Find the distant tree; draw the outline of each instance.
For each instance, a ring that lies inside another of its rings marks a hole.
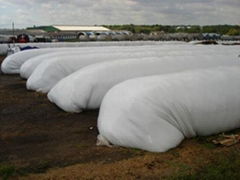
[[[166,33],[173,33],[177,32],[190,33],[217,33],[222,35],[225,34],[232,34],[236,35],[239,34],[240,30],[240,26],[236,25],[209,25],[205,26],[193,25],[161,25],[157,24],[153,25],[139,25],[129,24],[126,24],[122,25],[106,25],[104,26],[112,30],[126,30],[130,31],[134,33],[144,33],[149,34],[150,32],[157,31],[163,31]]]
[[[129,29],[127,29],[133,33],[135,33],[136,32],[135,27],[133,24],[130,24],[129,27]]]
[[[233,28],[229,30],[226,34],[229,35],[240,35],[240,31],[236,29]]]
[[[196,25],[192,26],[188,26],[191,28],[187,28],[185,31],[185,32],[190,33],[200,33],[201,31],[201,27]]]

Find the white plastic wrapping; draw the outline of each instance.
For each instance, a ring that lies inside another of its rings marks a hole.
[[[20,70],[21,65],[23,64],[31,58],[41,55],[54,52],[58,52],[69,51],[69,55],[70,55],[72,51],[78,51],[79,53],[84,52],[93,53],[96,51],[107,50],[111,51],[111,49],[117,49],[120,47],[114,46],[104,47],[106,46],[97,47],[93,46],[95,47],[75,47],[51,48],[36,49],[21,51],[11,55],[7,56],[4,60],[1,65],[1,69],[3,73],[8,74],[18,74]],[[126,49],[128,47],[121,47]],[[139,47],[139,46],[136,46],[136,48]],[[141,46],[143,49],[144,47]]]
[[[31,74],[31,78],[27,81],[27,88],[33,90],[39,91],[44,93],[49,91],[58,81],[76,71],[88,65],[99,62],[108,61],[119,60],[123,60],[127,58],[138,58],[154,56],[156,57],[171,56],[171,57],[176,56],[176,57],[183,56],[197,56],[202,55],[203,51],[206,56],[211,56],[217,53],[226,55],[227,54],[237,55],[235,48],[228,52],[221,51],[217,52],[215,48],[209,48],[205,46],[183,46],[163,45],[161,46],[145,46],[131,47],[103,48],[96,48],[93,53],[91,49],[87,49],[75,52],[61,52],[61,54],[54,53],[48,54],[50,55],[39,56],[30,59],[21,66],[20,73],[21,77],[28,78]],[[191,50],[188,49],[191,48]]]
[[[27,82],[27,89],[33,90],[45,93],[49,91],[56,83],[65,77],[84,67],[95,63],[107,61],[122,60],[132,58],[140,58],[153,56],[160,57],[170,55],[172,56],[176,54],[181,55],[177,49],[165,51],[170,47],[165,47],[145,47],[144,49],[135,47],[133,48],[116,48],[111,50],[107,49],[102,50],[96,49],[94,53],[89,53],[88,51],[71,53],[52,54],[48,56],[39,56],[32,58],[28,61],[23,64],[20,70],[20,76],[26,78],[30,76]],[[184,51],[186,53],[190,51]],[[181,51],[183,52],[183,48]],[[40,63],[40,65],[37,64]]]
[[[104,62],[96,64],[91,65],[81,69],[58,82],[51,90],[48,95],[49,100],[64,110],[70,112],[80,112],[84,109],[94,109],[99,108],[101,103],[102,99],[109,89],[115,85],[123,81],[133,78],[144,76],[148,76],[158,74],[163,74],[170,73],[192,69],[213,67],[221,65],[235,65],[240,63],[236,55],[231,55],[227,54],[225,55],[218,55],[206,56],[202,55],[197,57],[193,56],[168,57],[154,58],[131,59],[124,60],[111,62]]]
[[[94,53],[97,51],[109,51],[109,52],[113,49],[120,49],[118,48],[125,49],[135,49],[140,48],[144,49],[150,46],[147,45],[150,44],[155,44],[157,45],[159,43],[137,42],[132,43],[130,42],[123,42],[119,43],[115,42],[104,42],[106,43],[100,42],[89,42],[85,43],[81,44],[82,47],[64,47],[58,46],[62,48],[51,48],[35,49],[23,51],[18,52],[9,56],[5,58],[1,66],[2,72],[6,74],[18,74],[20,70],[21,65],[27,61],[31,58],[44,54],[55,52],[71,51],[78,50],[80,54],[82,52]],[[68,46],[69,44],[67,43],[62,43],[67,45]],[[127,47],[129,46],[133,46],[131,48]],[[127,46],[122,46],[125,44]],[[168,45],[167,42],[166,45]],[[68,54],[71,55],[71,53]],[[151,45],[154,46],[156,45]]]
[[[73,52],[71,51],[72,52],[66,51],[68,52],[65,51],[61,52],[53,52],[41,55],[36,56],[31,58],[22,64],[20,68],[20,76],[24,79],[28,79],[38,65],[44,61],[48,61],[49,60],[53,57],[57,57],[57,56],[61,57],[66,54],[69,54],[67,55],[74,53],[74,50]]]
[[[78,47],[91,47],[110,46],[137,46],[152,45],[156,45],[175,44],[186,44],[185,42],[173,41],[119,41],[110,41],[108,42],[104,41],[106,42],[64,42],[46,43],[47,42],[41,43],[22,43],[10,44],[10,48],[21,47],[21,48],[24,47],[28,46],[42,48],[62,48],[69,47],[67,48]],[[8,50],[8,44],[0,44],[0,54],[5,55],[7,54]]]
[[[134,47],[117,47],[97,48],[86,48],[79,50],[70,50],[66,51],[66,50],[59,52],[54,52],[36,56],[29,59],[21,66],[20,71],[20,76],[25,79],[28,79],[33,72],[39,65],[44,63],[45,61],[49,61],[46,65],[41,65],[41,68],[45,68],[44,73],[46,72],[53,73],[51,68],[58,68],[59,73],[64,72],[59,68],[61,64],[65,69],[67,65],[72,69],[77,70],[80,62],[80,68],[81,66],[81,60],[85,60],[85,58],[89,59],[89,64],[92,64],[92,62],[99,62],[104,60],[102,59],[110,59],[109,57],[115,58],[116,56],[119,60],[118,56],[120,57],[133,56],[137,56],[130,53],[135,53],[142,54],[143,57],[152,54],[169,54],[170,51],[165,51],[171,47],[167,46],[138,46]],[[52,76],[52,74],[38,74],[34,74],[39,77],[48,78],[47,75]],[[181,47],[179,47],[173,50],[175,51]],[[85,56],[89,54],[89,57]],[[113,52],[115,57],[113,57]],[[43,72],[43,70],[40,71]],[[100,54],[100,59],[99,57]],[[72,73],[75,71],[71,72]]]
[[[139,148],[145,150],[159,152],[163,152],[175,147],[184,139],[184,137],[188,138],[196,136],[205,136],[234,129],[240,127],[240,98],[239,94],[240,84],[240,66],[234,67],[221,67],[209,69],[184,72],[173,74],[146,77],[129,80],[119,84],[112,88],[106,95],[102,103],[98,120],[99,138],[100,144],[111,144],[128,147]]]
[[[156,45],[147,45],[150,44],[146,42],[124,43],[122,42],[118,44],[119,43],[114,42],[110,43],[102,44],[99,42],[92,45],[87,44],[85,46],[87,47],[71,47],[53,48],[35,49],[22,51],[11,55],[6,58],[5,59],[1,65],[1,69],[3,73],[8,74],[18,74],[20,70],[21,65],[30,59],[36,56],[48,53],[55,52],[59,52],[71,50],[77,50],[83,52],[89,51],[89,53],[92,52],[94,53],[98,48],[98,51],[103,50],[108,48],[109,52],[113,49],[117,49],[121,46],[121,48],[138,49],[138,48],[143,50],[147,48],[148,47],[157,47],[161,48],[162,46],[164,47],[168,47],[173,50],[176,48],[176,49],[187,48],[191,48],[190,52],[188,53],[191,53],[193,47],[194,46],[190,44],[176,43],[177,44],[169,43],[152,43]],[[219,52],[222,53],[221,49],[228,49],[226,48],[218,48]],[[216,49],[216,47],[212,46],[208,49]],[[200,46],[196,46],[205,49],[208,47]],[[237,48],[235,47],[231,47],[234,52]],[[130,46],[123,46],[124,44],[128,45]],[[96,47],[99,45],[101,47]],[[91,44],[91,42],[87,42],[89,43]],[[116,46],[116,45],[120,45],[120,46]],[[238,47],[238,51],[239,53],[239,49]],[[168,51],[170,50],[165,50]]]
[[[20,70],[21,65],[25,62],[31,58],[36,56],[53,52],[60,51],[68,50],[72,50],[74,48],[46,48],[44,49],[36,49],[21,51],[11,55],[7,56],[4,60],[1,65],[1,69],[3,73],[8,74],[18,74]],[[81,48],[75,48],[77,50]]]

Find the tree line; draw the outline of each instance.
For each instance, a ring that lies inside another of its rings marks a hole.
[[[106,27],[112,30],[125,30],[130,31],[133,33],[141,33],[150,34],[151,32],[158,31],[162,31],[166,33],[179,33],[177,32],[186,33],[215,33],[223,35],[240,35],[240,26],[238,25],[208,25],[204,26],[194,25],[161,25],[157,24],[153,25],[139,25],[129,24],[125,24],[123,25],[103,25]]]

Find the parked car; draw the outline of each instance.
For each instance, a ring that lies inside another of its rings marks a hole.
[[[19,34],[17,37],[17,42],[20,43],[26,43],[30,41],[29,36],[26,34]]]

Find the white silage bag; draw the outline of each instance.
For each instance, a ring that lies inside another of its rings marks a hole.
[[[132,58],[137,58],[141,59],[144,57],[156,56],[157,57],[179,55],[177,56],[181,56],[183,52],[189,54],[189,51],[180,50],[174,49],[168,51],[169,47],[149,47],[144,49],[128,48],[122,48],[112,49],[109,53],[109,49],[102,50],[98,51],[97,49],[94,53],[89,53],[88,51],[79,53],[77,52],[69,54],[68,53],[56,54],[52,54],[49,56],[38,56],[29,60],[22,65],[20,72],[21,77],[26,77],[30,76],[27,82],[27,89],[45,93],[49,91],[56,83],[67,76],[84,67],[92,64],[107,61],[122,60]],[[193,49],[190,53],[197,51]]]
[[[29,60],[31,58],[41,55],[54,52],[70,51],[74,51],[75,50],[80,52],[84,52],[88,51],[89,53],[92,52],[99,51],[104,49],[108,49],[109,50],[118,48],[119,47],[112,46],[106,47],[102,46],[100,47],[71,47],[63,48],[65,47],[59,48],[50,48],[36,49],[21,51],[11,55],[7,56],[4,60],[1,65],[1,69],[3,73],[8,74],[17,74],[20,72],[20,68],[22,64]]]
[[[76,62],[76,68],[78,63],[82,63],[76,61],[80,61],[84,58],[86,58],[86,55],[89,54],[89,58],[95,57],[94,58],[96,62],[103,61],[97,56],[104,53],[105,58],[106,57],[110,56],[114,53],[117,53],[125,57],[127,55],[131,56],[131,52],[134,53],[140,53],[144,56],[148,55],[155,52],[168,54],[170,52],[165,50],[171,49],[170,47],[168,46],[141,46],[139,47],[111,47],[111,49],[107,48],[99,48],[89,49],[85,48],[80,51],[81,50],[69,50],[67,51],[65,50],[61,52],[54,52],[36,56],[29,59],[21,65],[20,72],[20,76],[25,79],[28,79],[34,71],[38,66],[46,61],[52,61],[51,63],[55,63],[50,67],[54,67],[55,65],[59,67],[60,66],[56,65],[58,62],[62,64],[71,66],[75,66],[74,62],[75,64]],[[172,50],[172,51],[176,51],[182,46],[179,46],[179,48],[172,49]],[[130,52],[127,54],[122,54],[126,52]],[[47,68],[46,64],[41,66],[43,66]],[[44,70],[47,71],[51,71],[51,69],[47,69],[49,70]],[[48,62],[48,66],[50,66],[50,63]],[[59,73],[61,73],[61,71],[59,68]],[[36,75],[40,77],[43,75]],[[106,58],[104,59],[108,59],[110,58]],[[89,61],[90,65],[91,61]]]
[[[16,46],[20,47],[31,46],[41,48],[64,48],[83,47],[98,47],[105,46],[103,47],[112,46],[137,46],[156,45],[160,45],[175,44],[182,45],[187,44],[186,42],[176,41],[103,41],[90,41],[88,42],[63,42],[45,43],[47,42],[41,43],[20,43],[16,43],[14,46]],[[10,45],[12,48],[13,46],[14,45]],[[1,49],[1,44],[0,46],[0,51]]]
[[[216,49],[203,46],[199,47],[195,46],[191,46],[191,51],[189,50],[189,46],[177,46],[174,48],[168,45],[163,46],[159,46],[131,47],[122,47],[107,49],[96,49],[93,54],[91,51],[84,50],[86,51],[67,53],[63,52],[60,54],[52,54],[48,56],[38,56],[29,60],[23,64],[20,70],[20,75],[25,78],[31,76],[27,82],[27,89],[33,90],[45,93],[49,91],[56,83],[65,77],[86,66],[92,64],[100,62],[118,60],[123,60],[129,58],[137,58],[141,59],[144,57],[156,56],[154,57],[173,56],[179,57],[182,56],[201,56],[204,51],[205,56],[211,56],[216,54]],[[218,52],[218,55],[222,55],[226,56],[228,54],[231,56],[235,56],[237,54],[233,49],[227,52],[223,51]]]
[[[14,48],[15,46],[23,48],[23,47],[28,46],[36,47],[41,48],[64,48],[83,47],[91,47],[110,46],[138,46],[155,45],[159,45],[176,44],[180,45],[187,44],[183,42],[163,41],[119,41],[110,41],[108,42],[64,42],[46,43],[47,42],[41,43],[22,43],[10,44],[10,48]],[[8,52],[9,45],[7,44],[0,44],[0,55],[6,55]]]
[[[239,65],[240,63],[237,57],[233,55],[231,56],[228,55],[224,56],[213,55],[211,56],[197,56],[199,57],[192,56],[170,57],[164,57],[158,58],[154,57],[150,58],[134,59],[128,59],[119,61],[109,62],[104,62],[96,64],[91,65],[81,69],[58,82],[51,90],[48,94],[49,100],[64,110],[70,112],[80,112],[85,109],[94,109],[99,108],[102,100],[107,91],[115,85],[123,81],[133,78],[158,74],[174,73],[175,72],[193,69],[203,68],[214,67],[221,65],[229,66],[230,65]]]
[[[1,69],[3,73],[8,74],[18,74],[20,70],[21,65],[29,59],[36,56],[48,53],[59,51],[68,50],[73,49],[71,48],[46,48],[44,49],[36,49],[21,51],[8,56],[5,58],[1,65]],[[75,48],[76,50],[80,48]]]
[[[234,129],[240,127],[240,98],[239,94],[240,84],[240,66],[234,67],[221,67],[162,75],[139,78],[126,81],[115,86],[107,93],[101,105],[98,121],[98,127],[100,135],[98,136],[99,144],[112,144],[126,147],[137,148],[149,151],[160,152],[164,152],[179,145],[184,138],[189,138],[197,136],[206,136]]]
[[[152,41],[146,42],[137,42],[128,42],[124,41],[126,42],[92,42],[70,43],[38,43],[28,44],[31,45],[36,45],[36,47],[39,47],[43,49],[36,49],[21,51],[11,55],[6,58],[5,59],[2,64],[1,67],[2,72],[6,74],[18,74],[21,66],[22,64],[31,58],[36,56],[52,52],[68,50],[74,50],[72,49],[80,50],[84,51],[88,49],[92,49],[93,53],[95,49],[109,49],[111,52],[111,48],[126,47],[124,48],[133,47],[131,48],[136,47],[136,48],[141,47],[143,48],[149,46],[156,46],[169,45],[169,43],[151,42]],[[178,45],[186,45],[186,43],[181,43]],[[48,48],[43,48],[45,47],[50,47]]]
[[[61,57],[66,56],[67,53],[68,57],[70,54],[78,53],[79,55],[79,52],[76,52],[76,50],[71,51],[70,49],[69,51],[55,52],[53,52],[41,55],[36,56],[31,58],[27,61],[22,64],[20,68],[20,76],[24,79],[28,79],[38,65],[44,61],[48,61],[49,60],[53,57],[57,57],[57,56]]]

